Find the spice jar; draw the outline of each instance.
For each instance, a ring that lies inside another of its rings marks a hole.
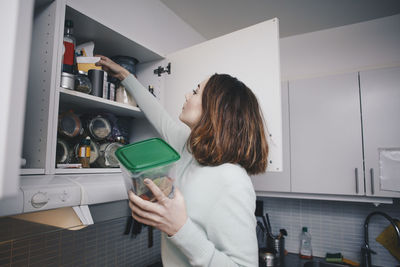
[[[71,110],[71,111],[66,112],[59,115],[58,122],[58,131],[62,134],[68,137],[75,137],[83,133],[83,129],[82,127],[80,118]]]
[[[84,93],[89,94],[92,90],[92,84],[85,72],[81,71],[79,71],[79,74],[74,78],[76,79],[75,90]]]
[[[100,144],[99,153],[99,157],[97,161],[97,163],[100,167],[107,168],[115,168],[119,167],[119,162],[115,154],[115,153],[118,148],[123,146],[122,144],[115,142],[113,143],[105,143],[101,145]]]
[[[71,161],[71,157],[72,153],[70,146],[67,142],[62,139],[57,138],[56,159],[56,163],[60,163],[63,164],[68,163]]]
[[[89,163],[90,165],[94,164],[97,160],[99,156],[99,145],[95,141],[91,140],[90,145],[90,159]],[[80,143],[77,143],[74,148],[75,156],[76,159],[79,160],[79,151]]]
[[[88,129],[90,134],[94,139],[99,140],[103,140],[105,139],[111,134],[112,128],[111,124],[109,120],[102,116],[99,115],[90,120],[90,121],[88,125]]]
[[[79,160],[82,165],[82,168],[89,168],[90,166],[90,145],[91,141],[89,136],[85,137],[87,138],[81,140],[79,147]]]

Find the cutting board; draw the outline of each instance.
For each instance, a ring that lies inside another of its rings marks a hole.
[[[392,225],[390,224],[389,226],[385,228],[382,232],[376,239],[376,241],[383,245],[396,259],[400,261],[400,249],[397,245],[397,236],[395,231]],[[400,220],[395,223],[400,227]]]
[[[23,214],[12,216],[13,218],[28,221],[57,227],[70,230],[77,230],[81,229],[85,227],[79,218],[74,211],[72,207],[67,207],[61,208],[56,209],[37,212]]]

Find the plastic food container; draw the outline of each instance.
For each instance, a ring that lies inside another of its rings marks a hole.
[[[118,149],[115,154],[120,162],[120,166],[123,174],[127,182],[128,188],[132,190],[135,194],[146,200],[152,201],[156,200],[153,194],[143,182],[145,178],[151,179],[161,190],[168,197],[173,197],[173,180],[168,176],[170,170],[174,163],[180,159],[180,155],[168,144],[160,138],[154,138],[123,146]]]

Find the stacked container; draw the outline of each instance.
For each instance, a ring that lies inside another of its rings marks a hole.
[[[143,182],[147,178],[151,179],[161,190],[165,195],[171,198],[174,192],[173,181],[168,175],[171,168],[180,158],[180,155],[168,144],[160,138],[154,138],[146,140],[124,146],[118,149],[115,154],[120,162],[121,169],[127,184],[127,188],[132,190],[137,195],[146,200],[154,201],[155,197]]]

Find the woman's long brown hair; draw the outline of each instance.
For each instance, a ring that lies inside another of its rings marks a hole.
[[[264,172],[267,166],[268,146],[265,135],[263,117],[257,99],[251,90],[243,83],[237,79],[226,74],[214,74],[208,81],[204,88],[202,96],[202,114],[199,122],[193,127],[187,144],[194,157],[201,165],[210,166],[216,166],[225,163],[240,164],[250,175]]]

